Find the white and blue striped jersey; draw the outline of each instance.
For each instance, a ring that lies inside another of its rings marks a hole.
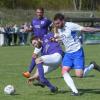
[[[71,53],[76,51],[80,49],[81,48],[81,44],[77,34],[77,31],[81,31],[83,28],[84,27],[77,24],[70,22],[66,22],[63,28],[59,29],[58,30],[59,35],[65,47],[65,51],[68,53]]]

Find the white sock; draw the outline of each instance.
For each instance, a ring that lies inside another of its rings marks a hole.
[[[65,81],[68,86],[73,92],[78,93],[78,90],[77,90],[75,85],[70,75],[68,75],[70,74],[66,72],[63,76]]]
[[[83,77],[87,76],[87,75],[94,67],[93,63],[92,65],[91,63],[89,66],[84,69]]]

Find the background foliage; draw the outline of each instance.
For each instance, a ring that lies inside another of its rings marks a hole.
[[[100,0],[0,0],[0,7],[11,8],[11,9],[16,8],[30,9],[35,8],[39,6],[42,6],[47,9],[52,9],[56,10],[61,9],[76,10],[90,10],[94,9],[95,10],[99,10],[100,8],[99,9]]]

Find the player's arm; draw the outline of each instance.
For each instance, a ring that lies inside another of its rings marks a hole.
[[[100,29],[99,28],[87,27],[82,27],[84,28],[80,31],[89,32],[100,32]]]
[[[42,45],[40,41],[38,44],[39,45],[34,46],[36,45],[32,44],[34,47],[34,51],[32,56],[33,58],[37,58],[37,56],[41,53],[42,49]],[[39,38],[39,40],[40,40],[40,39]]]
[[[69,28],[71,28],[71,30],[81,31],[86,32],[100,32],[100,29],[98,28],[89,27],[85,27],[75,23],[69,22],[71,23],[67,23],[69,24]]]

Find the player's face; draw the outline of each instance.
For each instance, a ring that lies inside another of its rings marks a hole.
[[[42,43],[38,40],[32,40],[32,45],[35,47],[40,48],[42,45]]]
[[[40,19],[43,17],[44,13],[44,12],[39,9],[37,9],[36,12],[36,16]]]
[[[55,20],[54,22],[54,26],[57,28],[62,28],[64,25],[64,21],[62,19],[62,21],[58,19],[59,20]]]

